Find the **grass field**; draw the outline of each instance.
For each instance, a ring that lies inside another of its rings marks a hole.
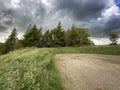
[[[74,53],[72,54],[77,53],[83,53],[96,54],[102,54],[115,55],[120,55],[120,46],[85,46],[81,47],[71,47],[59,48],[58,52],[59,50],[59,53],[67,53],[71,54]]]
[[[29,48],[13,51],[15,52],[11,52],[5,55],[1,55],[0,58],[0,90],[62,90],[61,84],[60,82],[58,73],[54,65],[54,55],[60,53],[88,53],[103,54],[120,55],[120,46],[84,46],[86,47],[81,47],[57,48],[49,48],[51,49],[45,48],[41,49],[35,48]]]

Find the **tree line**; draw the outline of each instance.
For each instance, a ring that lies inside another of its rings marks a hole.
[[[64,30],[62,27],[61,22],[59,22],[57,26],[55,28],[51,30],[47,30],[47,31],[43,33],[42,30],[43,32],[42,28],[39,29],[35,26],[37,25],[29,25],[29,26],[23,36],[23,37],[24,38],[19,40],[17,37],[17,31],[15,27],[13,30],[6,41],[4,42],[6,43],[0,43],[0,53],[3,54],[7,53],[12,50],[21,48],[26,47],[34,47],[32,46],[40,48],[45,47],[78,47],[84,45],[93,45],[94,43],[89,39],[90,35],[88,31],[88,29],[84,28],[79,28],[74,25],[69,29],[68,30]]]

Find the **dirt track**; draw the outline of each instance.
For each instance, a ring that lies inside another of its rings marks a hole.
[[[103,55],[85,54],[58,54],[60,55],[56,55],[56,66],[60,73],[62,85],[63,85],[64,90],[120,90],[120,56]]]

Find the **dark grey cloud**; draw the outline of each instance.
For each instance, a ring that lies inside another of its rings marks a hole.
[[[89,29],[92,36],[93,37],[107,37],[107,36],[110,31],[120,31],[120,14],[114,14],[114,13],[107,16],[103,15],[103,14],[107,9],[111,8],[113,4],[107,2],[111,2],[113,0],[0,0],[0,33],[8,32],[15,26],[20,33],[25,32],[28,25],[31,24],[37,24],[38,26],[42,26],[46,28],[44,29],[50,28],[54,28],[58,21],[61,20],[62,22],[63,27],[67,29],[68,28],[74,23],[78,26],[81,27],[86,27]],[[99,19],[100,17],[100,21]]]
[[[118,30],[120,31],[120,15],[113,15],[109,17],[105,22],[104,27],[106,28],[103,30],[107,32],[108,30],[108,32]]]
[[[71,23],[77,23],[77,26],[83,27],[87,27],[89,29],[92,36],[93,37],[108,37],[108,33],[112,31],[116,31],[120,32],[120,15],[115,15],[115,13],[112,15],[110,15],[107,17],[102,16],[102,13],[106,11],[105,10],[109,9],[111,6],[109,3],[108,5],[109,1],[105,0],[63,0],[57,1],[59,0],[53,0],[55,6],[55,10],[57,14],[59,12],[61,17],[70,16],[68,17],[73,19],[73,22]],[[98,18],[102,19],[99,22]]]
[[[37,1],[31,0],[19,0],[18,7],[16,8],[15,9],[11,2],[13,1],[11,0],[6,0],[8,1],[2,0],[0,2],[0,28],[1,26],[0,31],[5,31],[12,27],[16,26],[21,32],[25,31],[28,25],[31,24],[42,24],[42,23],[44,20],[46,13],[46,9],[43,4],[41,0],[35,0]]]
[[[0,3],[0,31],[4,32],[5,31],[10,28],[13,23],[14,12],[13,12],[11,7],[9,7],[10,1],[11,0],[4,1],[6,0],[1,0]]]
[[[5,25],[9,25],[9,26],[13,24],[13,20],[9,19],[7,20],[5,20],[4,23]]]
[[[42,24],[42,21],[43,23],[45,16],[46,18],[45,14],[46,16],[46,9],[41,1],[42,0],[35,0],[37,1],[31,0],[20,0],[19,5],[19,9],[18,7],[15,11],[15,24],[17,25],[18,29],[23,30],[21,31],[25,31],[28,25],[31,24]]]
[[[114,31],[120,33],[120,15],[114,15],[114,14],[106,18],[103,17],[100,21],[96,20],[92,22],[89,22],[89,26],[88,27],[90,30],[92,36],[95,37],[108,37],[109,33],[109,32],[113,32]]]
[[[61,0],[57,1],[59,0],[54,0],[54,4],[55,6],[56,12],[60,11],[63,13],[61,14],[66,13],[67,15],[71,14],[71,16],[72,16],[77,20],[82,20],[83,18],[83,20],[91,18],[94,18],[100,16],[102,11],[106,6],[106,0]]]
[[[0,27],[0,31],[3,31],[7,29],[8,27],[4,25],[1,24]]]

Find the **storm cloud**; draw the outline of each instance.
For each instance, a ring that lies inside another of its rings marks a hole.
[[[0,38],[6,38],[8,32],[8,36],[10,32],[11,32],[12,28],[16,27],[18,31],[19,35],[25,32],[29,24],[36,24],[38,27],[43,26],[44,28],[44,30],[50,28],[54,28],[56,24],[57,26],[58,21],[61,21],[64,28],[67,29],[74,23],[79,27],[83,27],[88,28],[92,38],[106,38],[108,37],[108,33],[112,31],[116,31],[120,32],[120,8],[117,7],[113,1],[114,0],[0,0]]]
[[[56,12],[61,11],[61,13],[72,14],[70,15],[76,19],[76,20],[80,20],[84,19],[83,20],[87,19],[91,18],[89,19],[94,18],[100,16],[101,13],[104,8],[105,8],[106,4],[106,0],[60,0],[58,3],[58,0],[55,0],[54,3],[56,11]]]
[[[0,31],[2,31],[6,30],[13,24],[13,20],[14,14],[11,8],[9,7],[8,6],[10,1],[6,2],[3,0],[1,0],[0,3]]]

